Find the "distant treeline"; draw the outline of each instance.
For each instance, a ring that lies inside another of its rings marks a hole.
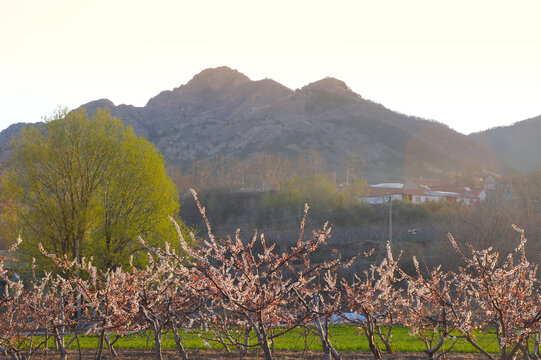
[[[221,156],[211,159],[197,160],[185,169],[174,167],[168,169],[169,174],[177,186],[178,190],[182,193],[191,188],[201,191],[212,189],[219,189],[253,191],[261,191],[276,190],[288,179],[293,176],[304,177],[325,173],[332,178],[335,183],[351,184],[361,179],[363,163],[361,158],[357,156],[351,156],[343,161],[345,165],[329,173],[325,157],[316,150],[312,149],[301,153],[297,156],[291,157],[281,153],[258,153],[250,157],[240,158]]]
[[[389,238],[389,204],[371,205],[358,201],[357,197],[366,191],[366,182],[359,180],[341,188],[335,186],[332,174],[315,174],[308,176],[290,176],[271,191],[242,191],[231,189],[207,189],[198,194],[217,233],[228,234],[240,227],[244,239],[249,239],[256,229],[284,249],[292,245],[289,241],[297,230],[304,204],[310,204],[307,229],[317,228],[327,221],[334,228],[330,242],[340,251],[354,253],[370,247],[382,247]],[[493,246],[504,255],[513,249],[516,233],[510,225],[515,224],[525,229],[530,241],[528,245],[531,254],[538,254],[541,249],[541,191],[541,175],[516,178],[513,184],[513,201],[504,200],[504,196],[494,196],[493,200],[473,206],[465,206],[457,203],[441,202],[430,202],[418,205],[405,201],[394,201],[392,209],[392,233],[394,246],[405,251],[408,259],[415,255],[428,266],[438,264],[451,268],[455,266],[455,259],[448,256],[450,250],[446,234],[451,233],[460,243],[471,243],[475,246],[485,247]],[[202,228],[203,224],[199,213],[191,197],[187,196],[182,200],[180,216],[187,225]],[[322,261],[326,254],[321,254]]]

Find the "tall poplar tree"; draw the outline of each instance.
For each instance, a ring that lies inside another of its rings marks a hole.
[[[171,235],[173,230],[167,216],[176,216],[178,209],[178,195],[172,181],[167,177],[163,160],[154,146],[144,138],[136,136],[131,128],[126,127],[106,110],[99,109],[91,118],[82,109],[69,112],[60,110],[42,126],[27,127],[12,142],[14,153],[4,179],[4,194],[11,199],[12,210],[16,213],[20,231],[25,239],[26,250],[32,254],[38,242],[42,242],[50,251],[73,258],[90,254],[105,267],[121,266],[127,262],[130,255],[140,250],[136,235],[142,235],[151,243],[158,244]]]

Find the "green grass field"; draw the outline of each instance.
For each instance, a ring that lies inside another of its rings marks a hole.
[[[331,340],[337,351],[369,351],[367,340],[364,335],[355,326],[337,325],[331,328]],[[322,350],[319,338],[313,334],[304,337],[303,329],[295,329],[276,339],[274,349],[279,350],[292,350],[303,351],[307,345],[309,350]],[[425,344],[417,338],[409,335],[407,327],[394,327],[392,334],[392,347],[394,352],[422,352]],[[142,334],[134,335],[119,339],[115,346],[117,348],[144,349],[154,347],[153,337],[150,331]],[[183,346],[188,349],[201,349],[207,347],[196,331],[182,333]],[[498,349],[497,341],[494,335],[478,333],[477,337],[479,344],[490,352],[497,353]],[[98,341],[98,336],[86,335],[80,337],[79,342],[81,349],[97,349]],[[478,351],[460,338],[451,351],[467,353],[474,353]],[[169,333],[163,337],[162,344],[164,348],[175,348],[174,336]],[[207,341],[213,348],[220,349],[222,345]],[[452,344],[452,340],[446,340],[445,349]],[[77,347],[77,341],[71,347]],[[49,346],[53,347],[52,340]]]

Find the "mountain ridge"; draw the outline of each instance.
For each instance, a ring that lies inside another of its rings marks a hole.
[[[444,166],[458,172],[463,163],[483,164],[490,161],[491,156],[477,144],[443,124],[393,112],[382,105],[366,99],[350,89],[344,81],[328,77],[310,83],[299,89],[292,90],[271,79],[253,80],[236,70],[225,67],[202,70],[185,84],[157,95],[141,108],[111,107],[112,114],[122,119],[156,144],[169,164],[184,165],[199,159],[206,159],[221,155],[242,157],[261,152],[280,152],[292,156],[311,149],[319,150],[326,159],[328,168],[341,168],[349,157],[361,155],[367,177],[382,178],[403,178],[408,172],[424,172],[428,175],[437,175],[447,171]],[[90,112],[94,111],[95,103],[89,103],[82,106]],[[449,143],[460,143],[455,151]]]
[[[292,157],[312,149],[319,151],[326,160],[328,170],[343,168],[350,157],[359,156],[363,159],[363,175],[373,181],[403,178],[412,175],[439,177],[449,173],[459,174],[465,168],[478,167],[490,172],[498,169],[498,159],[491,143],[458,132],[441,123],[395,112],[352,91],[343,80],[327,77],[293,90],[271,79],[252,80],[237,70],[226,67],[204,69],[186,83],[171,90],[166,90],[149,99],[145,106],[117,105],[107,99],[93,100],[81,106],[91,115],[99,107],[108,107],[112,114],[122,120],[139,134],[154,142],[170,166],[187,166],[194,161],[221,156],[248,157],[261,152],[281,153]]]
[[[480,132],[473,133],[467,136],[482,144],[493,151],[500,160],[501,166],[512,172],[525,173],[533,171],[539,171],[541,167],[541,142],[538,141],[541,134],[541,115],[516,122],[511,125],[494,127]]]

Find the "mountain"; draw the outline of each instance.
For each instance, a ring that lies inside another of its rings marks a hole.
[[[363,175],[372,181],[400,180],[408,175],[437,177],[450,173],[457,173],[469,166],[482,167],[492,171],[497,164],[493,154],[482,144],[439,123],[396,113],[355,93],[342,81],[332,78],[326,78],[307,85],[300,89],[292,90],[270,79],[254,81],[238,71],[225,67],[204,70],[184,85],[162,92],[149,100],[145,106],[115,105],[105,98],[81,105],[91,114],[99,107],[108,107],[112,113],[133,127],[137,133],[146,137],[158,147],[169,165],[187,165],[195,160],[212,158],[220,155],[240,157],[248,157],[259,152],[279,152],[295,158],[300,152],[316,149],[326,158],[328,170],[340,169],[351,156],[360,156],[363,162]]]
[[[22,128],[29,125],[25,123],[17,123],[11,125],[7,128],[0,132],[0,165],[5,163],[9,160],[10,150],[10,145],[9,143],[12,137],[19,134]]]
[[[469,135],[471,139],[482,144],[493,151],[501,162],[502,167],[523,173],[539,170],[541,166],[541,142],[539,139],[541,135],[541,116],[537,116],[523,121],[518,122],[510,126],[497,127]]]

